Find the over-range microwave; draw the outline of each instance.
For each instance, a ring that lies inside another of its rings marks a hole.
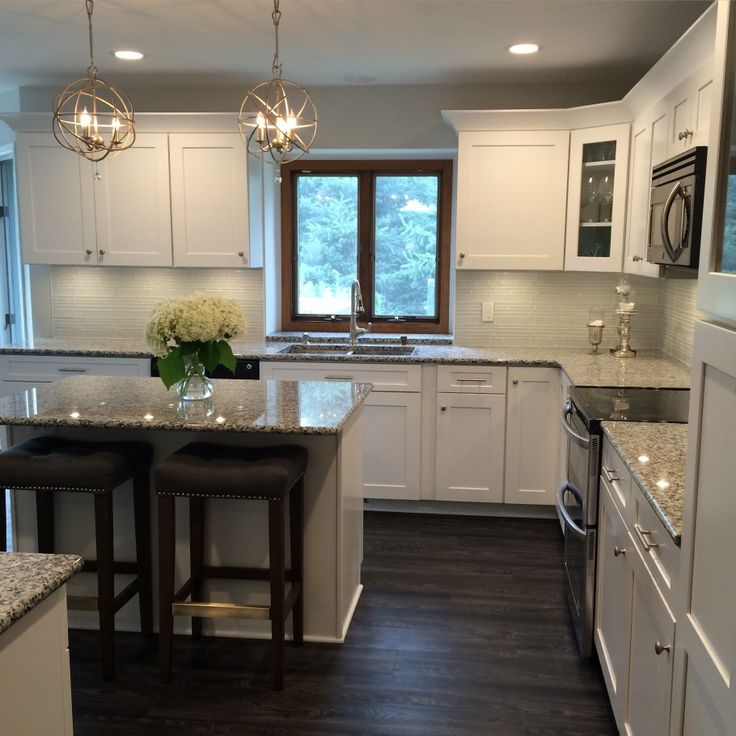
[[[652,180],[647,255],[647,261],[657,264],[697,268],[699,257],[707,147],[696,147],[656,165],[653,169]]]

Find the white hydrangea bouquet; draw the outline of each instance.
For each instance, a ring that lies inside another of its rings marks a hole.
[[[245,319],[237,303],[229,299],[196,293],[181,299],[169,300],[156,306],[146,328],[146,340],[156,356],[159,374],[167,389],[176,383],[180,398],[206,398],[211,395],[212,385],[205,376],[205,370],[211,371],[221,364],[234,373],[236,361],[228,341],[245,330]]]

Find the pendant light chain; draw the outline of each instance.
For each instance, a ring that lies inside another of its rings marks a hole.
[[[93,46],[93,37],[92,16],[94,8],[94,0],[86,0],[86,10],[88,18],[89,46],[90,64],[87,70],[91,77],[96,78],[98,71],[94,63]]]
[[[272,69],[274,76],[280,79],[282,75],[282,65],[279,59],[279,25],[281,14],[279,7],[280,0],[274,0],[274,10],[272,13],[272,20],[274,25],[275,47]]]

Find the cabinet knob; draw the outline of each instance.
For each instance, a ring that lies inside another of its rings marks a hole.
[[[667,644],[663,644],[657,640],[654,647],[656,655],[661,655],[664,651],[671,652],[671,645]]]
[[[94,252],[90,249],[86,249],[85,253],[89,256]]]
[[[448,407],[444,405],[443,404],[440,408],[442,412],[445,412],[447,408]]]
[[[634,262],[638,262],[643,261],[643,257],[636,255],[635,254],[632,258],[633,263]]]
[[[614,546],[613,551],[614,556],[617,557],[627,554],[625,549],[618,546]]]
[[[99,255],[103,256],[105,255],[105,251],[104,249],[100,249],[99,251]]]
[[[461,252],[458,254],[460,259],[464,259],[466,255],[464,252]]]
[[[682,141],[682,140],[690,137],[693,135],[693,131],[689,129],[686,128],[678,133],[678,140]]]
[[[519,379],[514,379],[513,378],[512,383],[514,386],[518,385],[519,381]]]
[[[242,258],[243,256],[244,258],[244,251],[240,250],[242,251],[238,251],[237,255]]]

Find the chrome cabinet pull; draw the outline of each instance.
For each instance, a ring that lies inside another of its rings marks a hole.
[[[512,382],[513,385],[515,386],[519,384],[519,379],[513,379]]]
[[[646,538],[652,534],[651,530],[643,530],[639,524],[634,524],[634,528],[637,535],[642,543],[646,552],[653,548],[657,548],[659,544],[650,540]]]
[[[604,477],[608,482],[620,481],[620,478],[615,470],[609,469],[604,466],[601,466]]]
[[[638,255],[634,255],[632,258],[633,263],[634,262],[638,262],[643,261],[643,257]]]
[[[60,367],[56,369],[58,372],[79,373],[86,373],[87,369],[82,368],[64,367]]]
[[[444,405],[440,407],[441,411],[444,412],[447,410],[447,406]]]
[[[353,380],[353,375],[326,375],[323,380],[343,380],[348,381]]]
[[[660,655],[664,652],[671,652],[671,645],[667,644],[663,644],[659,641],[656,641],[654,648],[656,655]]]
[[[86,255],[90,255],[94,252],[90,249],[86,249],[85,251]]]
[[[105,251],[104,249],[100,249],[99,251],[99,255],[103,256],[105,255]]]
[[[686,128],[678,133],[678,140],[682,141],[682,140],[690,137],[693,135],[693,131],[689,129]]]
[[[242,258],[243,256],[244,258],[244,251],[240,250],[242,251],[238,251],[237,255]]]
[[[459,254],[459,258],[462,259],[463,259],[467,256],[466,255],[464,252],[460,252]]]
[[[484,378],[457,378],[455,382],[462,383],[479,383],[477,384],[485,383],[486,379]]]
[[[613,553],[615,557],[618,557],[626,554],[626,549],[620,547],[616,545],[613,549]]]

